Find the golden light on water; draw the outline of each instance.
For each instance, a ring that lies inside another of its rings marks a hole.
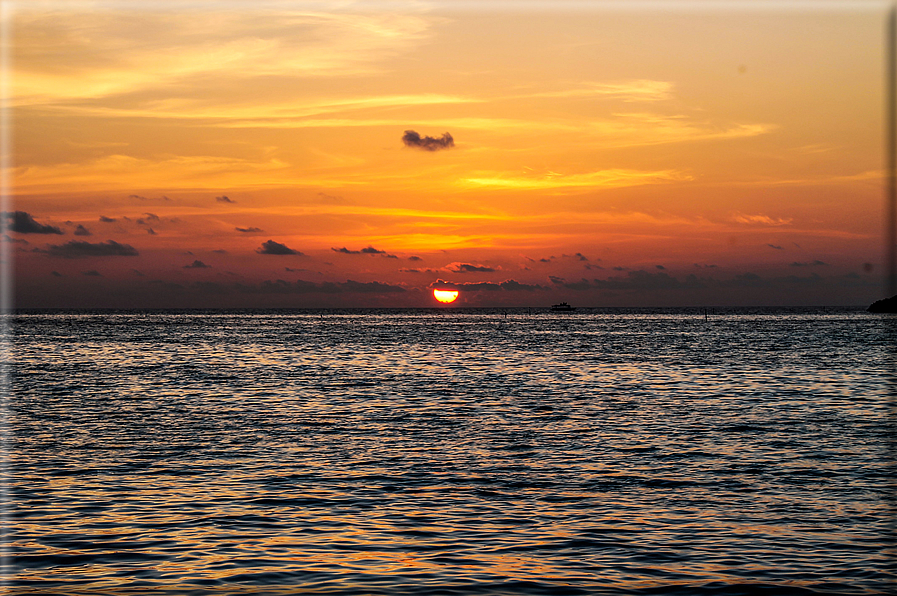
[[[456,290],[441,290],[437,289],[433,291],[434,298],[442,303],[449,303],[454,302],[458,297],[460,293]]]

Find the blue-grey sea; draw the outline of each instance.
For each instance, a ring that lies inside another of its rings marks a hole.
[[[561,314],[544,309],[448,309],[418,310],[21,312],[10,318],[13,337],[5,421],[7,594],[100,595],[238,595],[261,594],[430,595],[502,594],[851,595],[893,593],[895,583],[894,383],[897,318],[856,309],[583,309]]]

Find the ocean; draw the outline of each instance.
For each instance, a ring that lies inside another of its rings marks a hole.
[[[5,434],[7,593],[68,595],[271,594],[426,595],[506,594],[847,595],[895,593],[894,379],[897,317],[849,309],[579,309],[568,314],[539,309],[445,309],[421,310],[145,311],[20,312],[10,319],[13,335]]]

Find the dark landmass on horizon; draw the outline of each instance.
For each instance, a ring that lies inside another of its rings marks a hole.
[[[870,305],[867,310],[872,313],[897,313],[897,295],[887,298],[879,300]]]

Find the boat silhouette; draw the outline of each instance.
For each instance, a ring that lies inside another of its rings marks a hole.
[[[572,306],[565,302],[564,302],[550,306],[552,311],[572,311],[576,308]]]

